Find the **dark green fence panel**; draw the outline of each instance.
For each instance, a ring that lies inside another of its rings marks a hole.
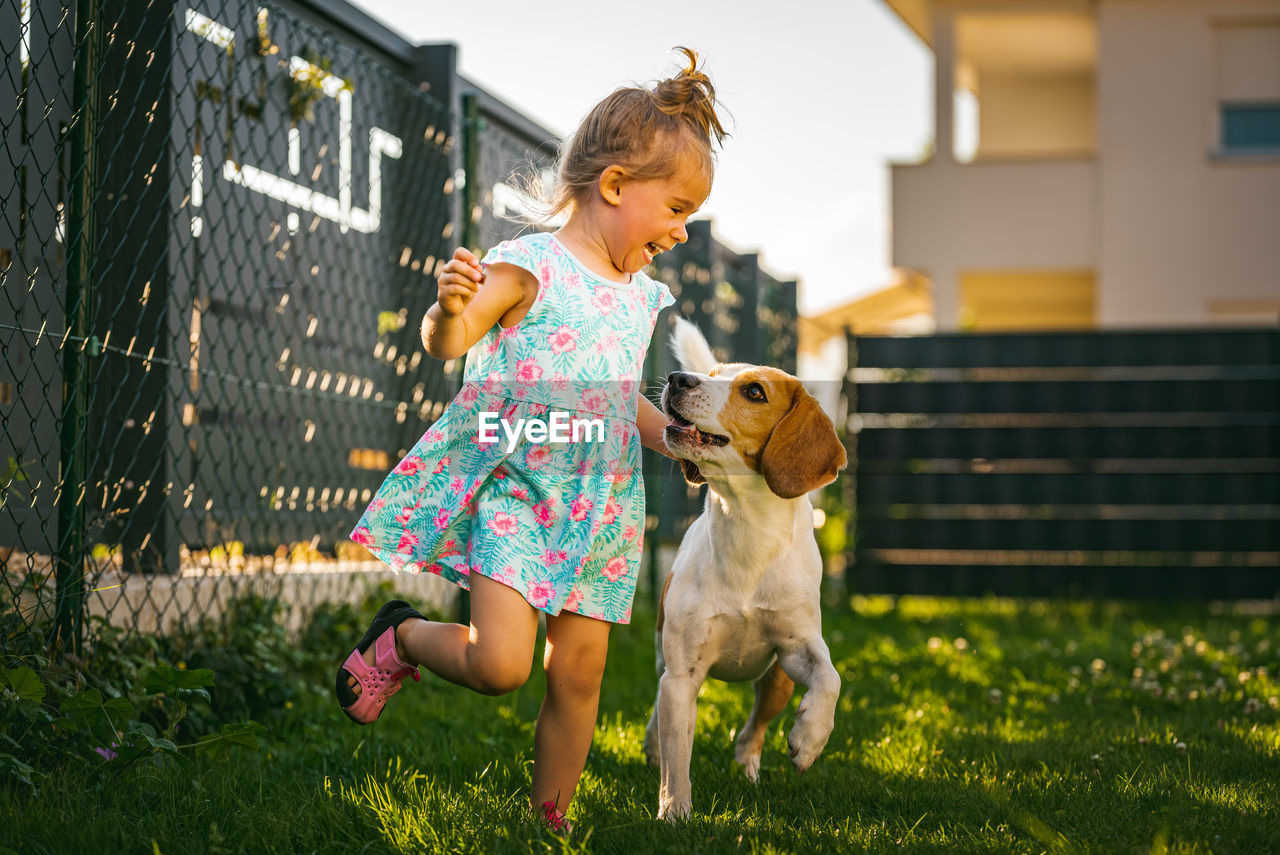
[[[850,401],[848,440],[855,469],[856,512],[847,569],[850,588],[863,592],[1103,596],[1156,598],[1273,597],[1280,590],[1280,333],[1276,330],[1186,330],[1060,334],[944,335],[921,338],[851,338],[846,396]]]

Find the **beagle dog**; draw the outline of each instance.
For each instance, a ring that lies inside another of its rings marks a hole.
[[[751,781],[757,781],[763,744],[770,721],[787,706],[796,683],[807,687],[787,739],[791,760],[800,773],[808,769],[823,750],[832,731],[841,682],[821,634],[820,595],[822,565],[813,530],[813,511],[807,493],[833,481],[848,459],[832,423],[798,379],[778,369],[746,364],[718,364],[701,333],[689,321],[678,319],[672,347],[683,370],[670,374],[660,402],[670,421],[663,438],[691,483],[708,485],[704,510],[685,534],[662,592],[656,630],[658,693],[643,743],[648,762],[660,766],[659,819],[687,818],[691,809],[690,765],[699,688],[708,676],[725,681],[754,681],[755,703],[736,741],[735,758]]]

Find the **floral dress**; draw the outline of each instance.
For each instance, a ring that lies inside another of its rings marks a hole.
[[[350,536],[396,571],[433,572],[468,589],[470,574],[478,573],[516,589],[533,606],[553,616],[565,610],[612,622],[628,623],[641,558],[645,513],[636,402],[643,362],[659,311],[674,301],[666,286],[639,272],[626,285],[606,280],[589,271],[551,234],[533,234],[499,244],[484,257],[483,265],[504,262],[532,272],[540,291],[526,316],[511,328],[494,327],[469,351],[463,386],[445,411],[387,477]]]

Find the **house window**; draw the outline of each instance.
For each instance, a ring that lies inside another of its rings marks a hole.
[[[1280,154],[1280,21],[1221,24],[1215,31],[1217,58],[1217,103],[1218,131],[1216,147],[1222,154]]]
[[[1280,102],[1272,104],[1256,104],[1244,105],[1223,104],[1221,108],[1221,133],[1220,148],[1223,153],[1280,153]]]

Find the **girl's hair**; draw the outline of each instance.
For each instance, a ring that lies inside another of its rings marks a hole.
[[[684,158],[693,156],[710,179],[714,168],[712,137],[720,145],[727,134],[717,113],[714,87],[709,77],[698,67],[698,54],[688,47],[677,47],[685,56],[689,64],[674,76],[657,82],[652,88],[632,87],[618,89],[595,105],[560,152],[555,193],[549,201],[548,219],[571,207],[593,190],[602,172],[611,164],[625,167],[633,180],[664,178],[674,174]]]

